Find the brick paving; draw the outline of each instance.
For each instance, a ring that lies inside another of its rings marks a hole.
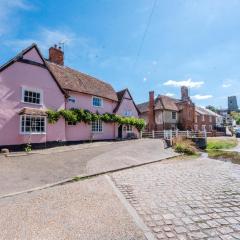
[[[170,161],[166,163],[158,163],[114,173],[111,176],[112,180],[125,197],[135,209],[148,227],[149,227],[157,239],[177,239],[181,240],[188,239],[206,239],[211,240],[240,239],[240,166],[216,160],[200,158],[202,159],[182,160]]]

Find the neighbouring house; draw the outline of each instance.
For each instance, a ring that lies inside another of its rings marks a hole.
[[[196,112],[194,128],[195,131],[206,131],[211,132],[214,130],[215,130],[217,122],[216,123],[217,114],[208,109],[196,106]]]
[[[153,91],[149,92],[149,101],[137,105],[140,112],[140,117],[144,119],[146,123],[146,129],[151,131],[152,130],[168,130],[172,129],[173,130],[177,129],[186,130],[194,130],[195,114],[195,105],[191,100],[188,94],[188,88],[184,86],[181,89],[181,99],[175,99],[168,96],[158,95],[155,99]]]
[[[100,120],[94,121],[88,124],[82,122],[78,123],[66,122],[62,117],[54,124],[48,124],[46,110],[51,109],[56,110],[73,109],[85,109],[97,114],[114,113],[123,116],[139,117],[139,112],[128,89],[123,90],[119,92],[115,92],[112,86],[107,83],[68,67],[64,65],[64,53],[60,47],[54,46],[49,49],[49,60],[44,59],[39,49],[36,44],[33,44],[24,50],[15,57],[0,67],[0,146],[16,147],[24,145],[27,143],[34,143],[40,146],[56,144],[60,142],[75,142],[89,140],[103,140],[128,137],[131,133],[138,137],[138,131],[134,127],[127,125],[123,126],[113,122],[109,123]]]

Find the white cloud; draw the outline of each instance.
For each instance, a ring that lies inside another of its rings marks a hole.
[[[16,28],[12,27],[15,26],[18,18],[16,11],[19,10],[30,10],[34,8],[32,4],[25,0],[1,0],[0,3],[0,36],[4,34],[8,33],[14,30]]]
[[[201,87],[204,83],[203,81],[192,81],[192,80],[190,77],[189,79],[181,81],[171,80],[169,80],[162,85],[169,86],[178,87],[185,86],[191,88],[197,88]]]
[[[209,99],[213,97],[212,95],[201,95],[197,94],[193,96],[190,97],[197,100],[204,100]]]
[[[228,88],[232,86],[232,84],[230,83],[227,84],[227,83],[223,84],[222,85],[223,88]]]
[[[171,97],[175,96],[175,94],[173,93],[167,93],[164,95]]]
[[[53,30],[45,28],[41,28],[38,32],[38,33],[34,38],[24,39],[16,39],[10,40],[5,42],[5,45],[13,47],[15,50],[19,50],[25,48],[34,42],[38,44],[40,48],[44,50],[48,49],[51,45],[57,44],[63,41],[65,45],[69,45],[74,39],[75,35],[71,32],[69,32],[61,30]]]

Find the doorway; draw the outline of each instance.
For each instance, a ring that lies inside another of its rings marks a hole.
[[[122,134],[123,128],[121,124],[118,128],[118,138],[122,139]]]

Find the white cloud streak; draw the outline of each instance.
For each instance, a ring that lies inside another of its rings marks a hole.
[[[197,94],[193,96],[190,97],[193,99],[200,100],[204,100],[209,99],[213,97],[212,95],[201,95]]]
[[[16,22],[17,16],[16,11],[21,10],[25,11],[33,9],[34,7],[32,4],[25,0],[1,0],[0,3],[0,37],[4,34],[11,32],[11,31],[15,28],[11,26],[17,23]],[[14,15],[14,19],[13,17]]]
[[[165,95],[170,97],[174,97],[176,95],[173,93],[166,93]]]
[[[178,87],[185,86],[191,88],[199,88],[205,83],[202,81],[192,81],[192,80],[190,77],[189,79],[181,81],[171,80],[169,80],[162,85],[169,86]]]

